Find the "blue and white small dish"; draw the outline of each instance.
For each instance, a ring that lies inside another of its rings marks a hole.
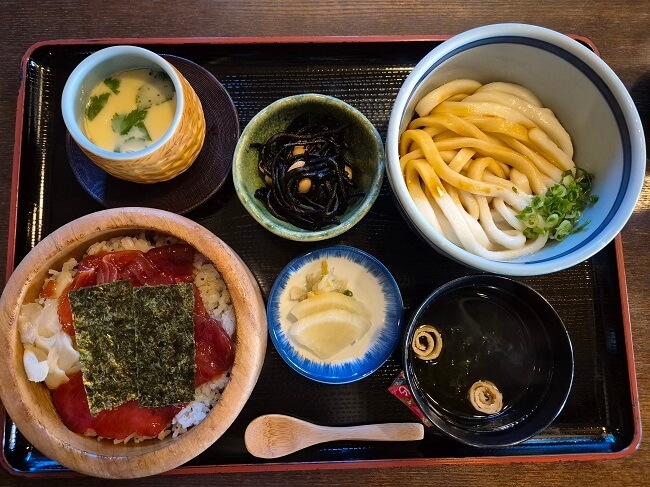
[[[319,382],[331,384],[343,384],[357,381],[375,372],[388,358],[401,338],[403,323],[403,304],[399,287],[386,267],[374,257],[356,248],[345,246],[333,246],[307,252],[293,260],[281,271],[270,292],[267,308],[268,325],[272,342],[281,356],[291,368],[304,376]],[[354,298],[365,304],[371,311],[371,328],[362,338],[326,360],[321,359],[311,351],[289,338],[288,331],[296,319],[289,312],[298,301],[289,299],[290,290],[295,286],[305,286],[305,275],[319,271],[323,260],[327,261],[328,268],[337,278],[347,279],[349,289],[353,292]]]

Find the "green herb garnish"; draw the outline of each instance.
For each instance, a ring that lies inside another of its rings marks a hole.
[[[532,199],[531,204],[522,210],[516,217],[526,225],[524,235],[528,238],[535,238],[539,235],[546,235],[552,240],[562,241],[569,235],[584,229],[591,221],[586,221],[582,225],[576,226],[581,215],[584,210],[595,203],[598,199],[598,195],[589,195],[593,181],[593,175],[582,169],[576,168],[575,177],[570,170],[563,173],[561,181],[548,189],[545,196],[536,195]]]
[[[120,125],[120,134],[125,135],[137,124],[143,122],[143,121],[147,114],[147,109],[135,109],[125,116]]]
[[[119,89],[121,82],[121,80],[109,77],[110,78],[107,78],[103,81],[106,86],[115,94],[119,94]]]
[[[122,123],[126,115],[115,113],[112,118],[112,128],[113,132],[118,133],[120,133]]]
[[[127,122],[125,122],[126,116],[122,114],[115,113],[112,119],[112,128],[113,132],[118,133],[122,135],[126,135],[129,133],[122,133],[123,128]],[[135,128],[141,131],[141,134],[136,133],[132,135],[141,135],[141,139],[147,141],[152,141],[151,137],[143,121],[139,121],[132,126],[129,130]]]
[[[353,292],[351,290],[347,289],[345,290],[344,290],[342,294],[347,295],[345,296],[353,297]]]
[[[149,141],[151,141],[152,140],[150,135],[146,127],[143,122],[139,122],[134,126],[139,129],[143,132],[144,136],[144,140]]]
[[[92,96],[87,107],[85,112],[86,116],[89,120],[93,120],[101,111],[105,106],[111,93],[104,93],[97,96]]]

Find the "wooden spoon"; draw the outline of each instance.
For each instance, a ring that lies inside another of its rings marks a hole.
[[[271,414],[258,417],[249,424],[245,433],[245,444],[248,451],[253,455],[260,458],[277,458],[316,444],[340,440],[393,441],[408,441],[421,440],[424,435],[424,426],[419,423],[392,423],[342,427],[330,427],[317,425],[288,416],[277,414]]]

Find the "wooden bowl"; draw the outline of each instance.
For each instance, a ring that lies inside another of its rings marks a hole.
[[[258,286],[249,269],[234,251],[208,230],[189,219],[159,210],[144,208],[122,208],[97,212],[78,219],[60,228],[41,241],[20,263],[9,280],[0,299],[0,319],[3,325],[0,337],[0,396],[8,414],[28,441],[50,458],[69,468],[88,475],[110,478],[133,478],[157,474],[175,468],[198,455],[218,439],[234,421],[248,399],[259,376],[266,350],[267,328],[264,303]],[[79,259],[91,244],[120,235],[137,234],[140,230],[165,234],[182,239],[211,261],[220,273],[230,293],[236,316],[235,357],[230,380],[218,402],[203,421],[178,437],[115,445],[112,441],[86,437],[72,432],[64,425],[53,405],[50,392],[45,385],[28,381],[23,364],[23,350],[17,323],[22,302],[32,302],[37,297],[49,269],[58,268],[71,257]]]

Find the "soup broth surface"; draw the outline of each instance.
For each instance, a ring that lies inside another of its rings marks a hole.
[[[131,152],[141,150],[149,146],[161,138],[169,128],[175,115],[177,99],[173,83],[166,73],[143,68],[120,72],[106,79],[94,87],[90,95],[84,118],[84,132],[91,142],[105,150],[116,152]]]
[[[503,416],[506,424],[508,416],[535,409],[535,404],[524,404],[527,390],[546,387],[548,368],[546,347],[538,348],[545,341],[544,337],[531,336],[524,322],[531,319],[517,310],[526,308],[513,305],[518,298],[508,293],[501,293],[492,289],[489,296],[479,289],[465,288],[445,294],[434,300],[418,321],[418,326],[428,324],[437,328],[441,335],[443,345],[439,357],[433,360],[424,360],[417,358],[411,349],[410,356],[418,387],[426,401],[440,414],[455,424],[472,424],[487,419],[487,415],[476,410],[469,400],[469,390],[473,383],[480,380],[493,382],[503,395],[503,408],[499,414]]]

